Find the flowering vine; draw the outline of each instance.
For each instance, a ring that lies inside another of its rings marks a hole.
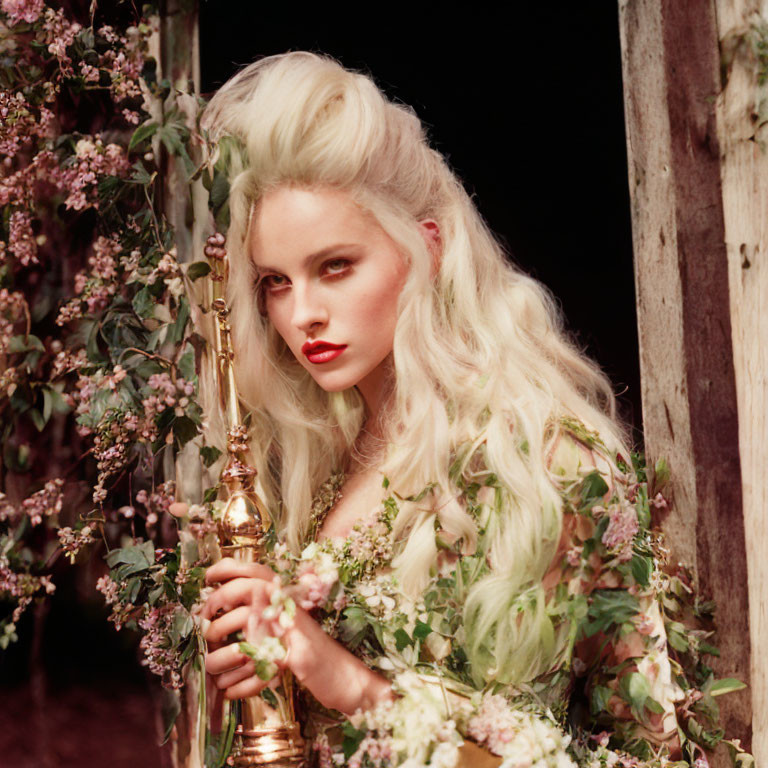
[[[0,0],[0,46],[5,62],[0,72],[0,375],[0,649],[17,639],[26,612],[55,591],[58,569],[101,554],[107,561],[93,588],[102,594],[115,627],[137,630],[143,663],[172,691],[177,691],[204,648],[194,617],[201,599],[204,568],[217,551],[211,503],[193,506],[182,530],[169,511],[176,492],[173,480],[163,474],[175,454],[196,437],[206,466],[221,453],[202,439],[203,415],[197,401],[196,349],[203,343],[190,324],[189,288],[207,269],[180,264],[172,231],[158,205],[163,157],[178,156],[191,176],[196,136],[179,109],[170,81],[159,79],[157,63],[148,53],[157,13],[156,5],[98,4],[86,19],[45,0]],[[215,749],[209,764],[219,764],[222,756]]]

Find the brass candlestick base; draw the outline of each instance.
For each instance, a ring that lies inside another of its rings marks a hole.
[[[298,724],[276,727],[269,727],[245,730],[241,724],[236,730],[235,737],[239,744],[239,748],[233,756],[235,768],[244,768],[248,766],[268,766],[272,768],[300,768],[305,765],[306,759],[304,741],[299,732]]]

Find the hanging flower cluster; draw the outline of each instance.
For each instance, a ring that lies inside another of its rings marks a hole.
[[[110,17],[126,19],[126,24],[105,23],[111,10],[96,6],[92,17],[77,18],[56,3],[39,0],[0,0],[0,48],[5,60],[0,76],[0,371],[0,419],[3,424],[0,517],[0,649],[16,639],[20,617],[35,599],[53,593],[60,560],[76,562],[83,552],[105,547],[108,569],[93,587],[103,594],[115,626],[139,631],[146,664],[168,688],[179,689],[190,661],[198,659],[202,648],[194,614],[201,599],[203,567],[215,553],[215,522],[210,505],[196,505],[189,515],[189,531],[179,531],[169,509],[175,498],[174,484],[160,476],[166,454],[172,455],[201,432],[202,415],[198,404],[194,346],[198,341],[190,324],[189,283],[206,272],[179,264],[173,233],[155,206],[160,154],[179,156],[190,175],[193,137],[174,101],[169,81],[157,81],[155,62],[148,56],[151,19],[124,7]],[[213,446],[204,446],[209,464],[220,453]],[[157,13],[152,3],[142,13]]]

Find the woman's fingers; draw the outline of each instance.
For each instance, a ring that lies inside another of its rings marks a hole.
[[[225,699],[241,699],[248,698],[252,696],[258,695],[261,690],[266,687],[267,683],[257,676],[253,675],[247,679],[232,686],[223,691]]]
[[[256,578],[265,579],[272,582],[276,575],[272,569],[265,565],[258,563],[248,563],[237,561],[230,557],[226,557],[219,561],[207,569],[206,574],[206,584],[212,584],[227,581],[237,577]]]
[[[184,517],[188,513],[189,507],[186,503],[180,502],[173,502],[169,507],[169,511],[172,516],[179,518]]]
[[[245,631],[251,610],[250,606],[242,606],[230,611],[212,622],[205,634],[206,641],[213,643],[221,642],[230,635],[236,632]]]
[[[207,599],[201,611],[201,617],[211,620],[220,612],[227,612],[239,606],[252,604],[255,589],[266,592],[271,590],[271,582],[266,582],[262,579],[238,577],[227,582],[214,591]]]
[[[220,675],[250,664],[253,673],[253,666],[252,662],[248,656],[240,652],[239,647],[239,643],[234,643],[224,646],[214,651],[209,651],[205,656],[205,663],[206,671],[211,675]]]
[[[221,674],[217,677],[215,682],[217,687],[222,690],[233,686],[254,676],[255,672],[255,663],[249,659],[247,663],[238,668]]]

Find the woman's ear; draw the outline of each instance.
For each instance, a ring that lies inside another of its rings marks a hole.
[[[433,219],[424,219],[419,222],[422,235],[432,256],[432,268],[431,275],[434,280],[439,271],[442,257],[442,244],[439,226],[437,222]]]

